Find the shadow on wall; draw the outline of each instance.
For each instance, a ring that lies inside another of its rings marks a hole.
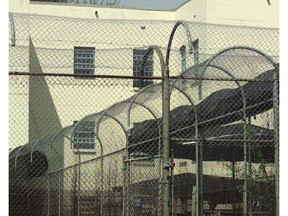
[[[29,76],[29,141],[35,140],[45,135],[50,134],[56,131],[61,129],[62,127],[58,114],[46,81],[44,76]],[[41,66],[31,38],[29,37],[30,48],[29,51],[29,69],[30,73],[37,73],[42,74],[44,73]]]

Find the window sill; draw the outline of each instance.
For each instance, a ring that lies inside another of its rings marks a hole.
[[[155,89],[152,87],[153,88],[146,88],[148,86],[144,86],[146,87],[133,87],[133,91],[137,93],[143,89],[144,88],[145,88],[147,89],[144,91],[151,93],[155,93]]]
[[[138,87],[133,87],[133,91],[135,92],[139,92],[142,88]]]
[[[86,154],[96,153],[96,150],[94,149],[80,149],[76,150],[78,149],[73,149],[73,152],[76,154],[81,153],[79,154],[83,154],[88,153]]]

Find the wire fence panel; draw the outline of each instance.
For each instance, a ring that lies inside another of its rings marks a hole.
[[[254,215],[277,215],[279,166],[278,146],[279,70],[278,57],[279,30],[275,29],[165,21],[77,19],[24,14],[10,14],[9,53],[9,207],[10,215],[104,215],[146,216],[163,215],[167,210],[172,215]],[[174,28],[175,34],[170,34]]]

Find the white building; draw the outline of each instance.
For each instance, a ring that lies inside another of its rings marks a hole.
[[[113,1],[106,1],[101,5],[85,3],[89,1],[74,1],[70,0],[64,1],[44,1],[14,0],[10,0],[10,12],[21,13],[26,13],[44,15],[64,16],[68,17],[107,19],[120,20],[118,19],[135,20],[182,20],[194,22],[202,22],[224,24],[252,26],[263,27],[278,27],[279,23],[279,0],[270,1],[256,0],[252,2],[247,0],[243,1],[231,0],[233,1],[223,0],[206,0],[204,1],[200,0],[156,1],[147,1],[139,0],[135,1],[127,0],[120,0],[118,4],[114,5],[108,5]],[[97,16],[95,13],[97,10]]]

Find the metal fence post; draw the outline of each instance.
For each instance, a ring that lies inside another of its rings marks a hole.
[[[193,48],[191,36],[190,31],[188,26],[185,22],[181,21],[177,21],[172,30],[170,34],[167,49],[165,61],[165,71],[162,71],[163,82],[162,83],[162,111],[163,117],[162,121],[163,125],[163,166],[164,164],[163,171],[163,180],[162,178],[163,186],[163,215],[166,216],[170,215],[169,208],[170,193],[169,190],[170,186],[169,185],[169,173],[171,166],[169,163],[170,150],[169,143],[169,129],[170,121],[169,117],[170,111],[170,104],[169,81],[169,64],[170,54],[173,38],[177,28],[182,24],[185,29],[186,35],[188,40],[189,52],[191,55],[193,52]]]
[[[170,186],[171,190],[171,215],[173,216],[174,214],[174,156],[173,149],[171,149],[171,163],[170,161],[171,165],[171,188]]]
[[[163,214],[164,216],[168,216],[170,214],[169,211],[169,199],[170,195],[169,188],[169,171],[170,167],[169,160],[169,114],[170,110],[169,85],[169,69],[167,65],[165,68],[165,73],[163,73],[162,93],[162,103],[163,123],[163,177],[162,181],[163,185]]]
[[[275,193],[276,211],[276,216],[278,216],[280,215],[279,204],[279,72],[274,72],[273,91],[273,104],[274,124],[274,151],[275,157]],[[279,67],[279,65],[277,65],[274,67]],[[280,70],[275,70],[278,71]]]
[[[244,155],[244,177],[243,194],[243,216],[247,216],[248,200],[248,182],[248,178],[247,180],[248,174],[248,165],[247,167],[248,157],[247,152],[248,148],[246,140],[247,131],[247,127],[245,121],[244,119],[244,122]]]
[[[58,215],[60,216],[61,214],[61,171],[57,171],[59,172],[58,175],[58,204],[59,206],[58,211]]]
[[[127,193],[126,189],[127,185],[126,186],[127,180],[127,173],[126,168],[127,170],[125,159],[126,161],[126,157],[124,156],[123,156],[123,185],[122,200],[122,204],[123,206],[122,211],[122,215],[125,216],[126,214],[127,198]]]
[[[50,173],[47,172],[46,175],[48,181],[47,182],[47,196],[48,194],[47,199],[47,216],[51,215],[50,214]]]
[[[101,141],[98,137],[94,132],[93,130],[87,130],[93,134],[93,135],[98,141],[100,148],[101,159],[100,162],[100,172],[101,176],[100,189],[101,190],[100,193],[100,215],[102,216],[103,214],[103,205],[104,199],[103,195],[104,191],[103,184],[104,186],[104,159],[103,157],[104,153],[103,146]]]
[[[202,194],[202,186],[203,180],[202,176],[203,170],[203,165],[202,148],[202,142],[197,142],[196,145],[196,163],[197,167],[196,180],[196,189],[197,193],[196,197],[197,203],[196,208],[197,216],[201,216],[203,215]]]

